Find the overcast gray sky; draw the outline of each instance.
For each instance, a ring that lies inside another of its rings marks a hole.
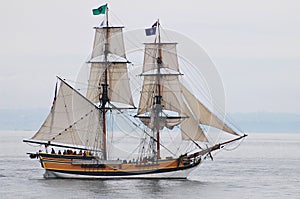
[[[232,0],[221,1],[211,0],[184,1],[170,0],[133,1],[116,0],[112,1],[86,0],[10,0],[0,2],[0,20],[1,28],[0,65],[1,69],[0,78],[0,108],[49,108],[52,100],[54,84],[58,75],[72,79],[76,77],[78,70],[91,50],[94,33],[92,27],[99,24],[99,18],[92,15],[91,10],[107,2],[113,15],[119,17],[127,30],[148,27],[159,17],[164,27],[182,33],[202,46],[215,63],[225,86],[227,112],[254,112],[259,111],[300,113],[300,13],[300,2],[296,0],[249,0],[244,1]]]

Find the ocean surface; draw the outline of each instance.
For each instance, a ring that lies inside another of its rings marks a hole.
[[[38,161],[29,159],[25,152],[34,152],[39,149],[22,142],[22,138],[30,138],[34,132],[24,131],[0,131],[0,198],[118,198],[184,198],[188,199],[195,198],[273,198],[300,198],[300,133],[289,134],[287,133],[249,133],[249,135],[240,146],[236,149],[232,146],[215,154],[214,161],[207,160],[194,171],[190,175],[188,180],[86,180],[54,179],[43,179],[44,172]]]

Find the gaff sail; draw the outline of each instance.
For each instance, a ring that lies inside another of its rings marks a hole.
[[[98,107],[93,104],[67,83],[60,79],[60,86],[56,97],[54,101],[50,112],[45,121],[41,127],[37,132],[31,139],[33,140],[48,141],[58,143],[74,145],[83,146],[89,147],[95,149],[101,149],[101,132],[100,113]]]

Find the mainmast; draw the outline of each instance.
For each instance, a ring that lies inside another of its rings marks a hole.
[[[161,143],[160,136],[160,130],[166,127],[171,129],[181,123],[183,117],[180,114],[181,95],[178,82],[178,78],[169,78],[172,76],[176,76],[181,75],[179,71],[176,49],[176,43],[162,43],[160,32],[160,24],[158,19],[152,26],[152,28],[146,29],[146,36],[153,35],[158,32],[157,38],[158,36],[158,42],[150,43],[146,43],[144,57],[143,71],[141,75],[145,77],[144,78],[138,112],[136,117],[139,117],[142,122],[151,129],[153,136],[151,146],[153,151],[153,155],[158,159],[161,159],[160,148]],[[180,116],[169,115],[164,113],[163,110],[177,112]],[[152,29],[155,27],[156,31]]]
[[[158,43],[159,41],[158,49],[157,68],[157,86],[158,94],[159,95],[155,96],[155,112],[156,122],[155,126],[156,130],[157,148],[157,159],[160,159],[160,131],[159,133],[160,126],[159,115],[160,115],[162,110],[161,101],[162,97],[161,92],[160,71],[162,64],[162,51],[160,43],[161,43],[160,30],[160,26],[159,19],[157,20],[158,34]]]

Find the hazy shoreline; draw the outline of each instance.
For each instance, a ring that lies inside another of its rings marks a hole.
[[[228,113],[229,117],[233,119],[234,123],[241,129],[245,132],[269,133],[300,133],[300,114],[292,113],[253,112],[251,113]],[[43,108],[38,108],[36,109],[0,109],[0,131],[6,130],[17,131],[35,131],[39,129],[50,110]]]

